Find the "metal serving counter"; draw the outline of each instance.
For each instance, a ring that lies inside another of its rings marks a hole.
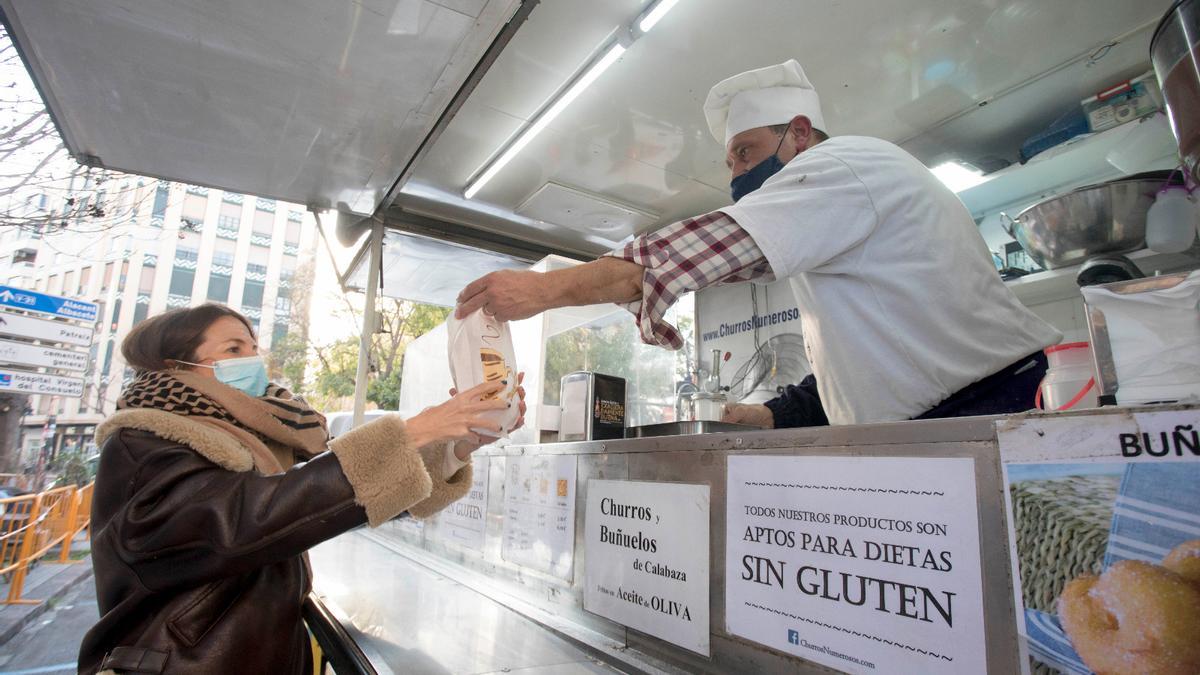
[[[1057,479],[1082,463],[1109,460],[1114,475],[1129,463],[1159,458],[1198,467],[1194,433],[1176,437],[1174,451],[1157,454],[1158,428],[1169,451],[1172,429],[1200,429],[1196,406],[1132,411],[1122,409],[1002,418],[970,418],[871,425],[517,446],[480,451],[474,461],[478,474],[471,495],[427,523],[397,522],[373,532],[397,552],[516,610],[618,668],[638,672],[1020,672],[1027,662],[1021,592],[1014,592],[1012,547],[1024,525],[1010,530],[1006,514],[1009,456],[1029,477]],[[1146,452],[1133,457],[1128,438],[1144,431]]]

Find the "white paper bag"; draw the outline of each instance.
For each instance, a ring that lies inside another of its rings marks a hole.
[[[506,387],[495,397],[506,401],[511,405],[506,409],[486,414],[502,426],[503,430],[499,437],[506,437],[515,425],[519,416],[519,401],[517,397],[517,368],[508,324],[477,310],[460,321],[452,313],[447,320],[449,366],[455,388],[462,392],[488,381],[506,381]],[[495,432],[484,430],[474,430],[483,435],[495,437]]]

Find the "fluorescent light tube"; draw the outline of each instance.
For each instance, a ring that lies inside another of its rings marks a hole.
[[[567,90],[535,119],[464,191],[464,196],[469,200],[523,149],[538,134],[544,129],[612,64],[624,53],[625,47],[619,44],[613,44],[603,56],[592,64]]]
[[[954,192],[958,193],[975,186],[985,181],[982,171],[957,161],[949,161],[932,168],[931,172],[942,182]]]
[[[678,0],[661,0],[639,21],[638,28],[643,33],[647,33],[655,25],[677,4]]]

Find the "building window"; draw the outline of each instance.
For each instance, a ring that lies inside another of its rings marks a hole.
[[[64,294],[73,294],[76,290],[74,285],[75,279],[75,272],[72,270],[64,273],[63,290]]]
[[[173,295],[189,297],[191,296],[195,278],[195,270],[176,266],[173,268],[169,288],[169,293]]]
[[[291,309],[291,301],[289,297],[282,295],[276,297],[275,308],[277,313],[288,313]]]
[[[140,302],[135,305],[135,309],[133,317],[133,325],[135,326],[145,319],[148,314],[149,305]]]
[[[83,293],[87,291],[90,285],[90,279],[92,268],[90,267],[85,267],[80,271],[79,286],[79,293]]]
[[[119,297],[114,301],[113,310],[110,323],[110,332],[114,333],[117,331],[120,319],[122,301]]]
[[[129,260],[124,260],[121,264],[117,290],[120,292],[124,291],[128,273],[129,265]]]
[[[176,247],[175,258],[177,262],[186,262],[195,263],[198,261],[199,251],[194,249],[180,247]]]
[[[110,262],[105,265],[104,271],[104,275],[101,288],[101,292],[107,291],[111,285],[113,275],[114,263]]]
[[[242,209],[240,200],[236,203],[229,203],[228,201],[221,204],[218,216],[217,225],[217,237],[225,239],[236,240],[240,226]],[[229,195],[227,193],[226,200],[228,200]]]
[[[27,263],[32,264],[36,262],[37,254],[36,249],[25,248],[17,251],[13,254],[12,263],[15,264]]]
[[[101,374],[104,376],[108,376],[111,369],[111,365],[114,349],[114,341],[110,339],[107,343],[105,349],[105,354]]]
[[[286,322],[276,320],[272,332],[272,347],[276,346],[288,335],[288,327]]]
[[[214,274],[209,276],[209,282],[207,294],[207,299],[222,303],[227,303],[229,294],[231,280],[229,276],[219,275]]]
[[[145,266],[145,263],[141,270],[138,289],[140,293],[149,294],[153,291],[154,281],[156,274],[156,268],[152,266]]]
[[[241,303],[243,307],[248,307],[261,308],[263,303],[263,298],[265,286],[263,282],[247,280],[244,287],[242,301]]]
[[[165,215],[165,212],[167,208],[169,196],[169,189],[167,185],[163,184],[159,184],[156,190],[153,210],[152,215],[162,219]],[[161,226],[161,220],[158,225]]]
[[[184,201],[181,216],[181,229],[190,229],[197,230],[204,223],[207,206],[207,197],[194,194],[187,194]]]
[[[57,294],[60,292],[60,288],[58,285],[58,275],[50,275],[48,278],[47,291],[51,294]]]

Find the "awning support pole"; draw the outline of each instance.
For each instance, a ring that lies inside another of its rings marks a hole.
[[[364,418],[371,346],[376,324],[376,299],[380,281],[379,277],[382,260],[383,233],[384,227],[382,221],[376,220],[373,224],[370,237],[370,250],[365,302],[356,377],[353,410],[353,428],[362,424]]]

